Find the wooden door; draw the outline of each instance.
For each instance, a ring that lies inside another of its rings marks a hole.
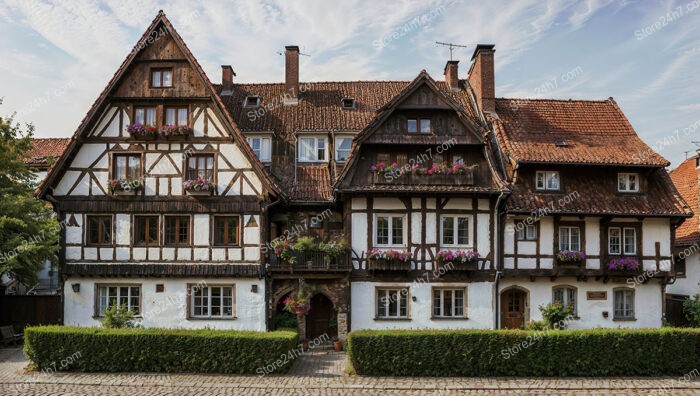
[[[525,318],[524,312],[525,314],[526,295],[524,291],[517,289],[511,289],[502,293],[501,298],[501,327],[508,329],[520,329],[524,328]]]
[[[325,333],[329,338],[337,335],[337,325],[332,325],[336,323],[335,312],[332,302],[322,294],[318,294],[311,298],[311,308],[309,313],[306,318],[306,335],[307,339],[312,340],[322,336],[326,339]]]

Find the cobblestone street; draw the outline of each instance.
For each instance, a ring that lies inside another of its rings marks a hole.
[[[332,351],[316,351],[308,353],[298,359],[290,373],[284,375],[256,376],[238,376],[199,374],[108,374],[62,373],[47,375],[23,372],[28,362],[19,348],[0,349],[0,395],[7,395],[174,395],[437,395],[469,395],[476,394],[511,395],[700,395],[700,382],[681,382],[667,378],[643,379],[586,379],[500,378],[387,378],[352,376],[345,374],[345,354]],[[666,393],[660,392],[660,388],[666,388]]]

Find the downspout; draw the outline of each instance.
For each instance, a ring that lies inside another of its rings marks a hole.
[[[261,260],[263,260],[264,266],[261,275],[264,277],[266,286],[265,289],[265,326],[268,331],[271,330],[270,325],[270,320],[271,314],[267,314],[272,310],[271,296],[272,280],[267,278],[267,263],[266,256],[261,255]],[[261,236],[265,235],[269,227],[266,225],[269,224],[268,213],[270,208],[284,201],[281,195],[277,200],[268,204],[262,206],[262,214],[263,218],[261,221],[261,229],[262,227]],[[265,242],[266,245],[269,242]],[[262,252],[262,245],[261,250]]]
[[[63,325],[65,320],[64,316],[65,308],[65,294],[63,291],[63,286],[65,282],[63,278],[63,269],[65,262],[65,228],[60,225],[64,223],[63,215],[60,210],[58,201],[50,194],[46,194],[44,198],[51,203],[55,213],[59,222],[59,241],[58,270],[57,278],[59,281],[60,285],[57,285],[60,297],[62,311],[60,316],[61,318],[61,325]]]
[[[502,267],[502,260],[503,252],[502,245],[503,233],[501,230],[501,218],[504,212],[500,211],[500,203],[506,193],[503,190],[497,199],[495,207],[497,215],[496,229],[497,227],[496,238],[496,254],[493,256],[498,258],[496,268],[497,268],[495,276],[494,293],[494,304],[495,308],[494,313],[494,329],[499,329],[499,324],[500,313],[499,300],[500,291],[499,289],[500,279],[503,274],[498,268]]]

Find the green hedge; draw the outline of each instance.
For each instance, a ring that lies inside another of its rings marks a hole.
[[[700,329],[657,329],[629,330],[608,329],[537,332],[508,330],[421,331],[417,330],[395,331],[353,331],[348,338],[348,352],[356,373],[367,375],[396,376],[639,376],[682,375],[700,367]]]
[[[298,334],[294,331],[286,330],[265,333],[217,330],[122,329],[87,328],[54,326],[25,328],[25,353],[36,368],[69,371],[98,372],[191,372],[253,374],[261,374],[260,368],[273,364],[275,373],[285,372],[289,367],[289,360],[281,361],[282,357],[297,347]]]

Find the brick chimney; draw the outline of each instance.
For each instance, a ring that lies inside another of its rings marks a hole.
[[[285,46],[285,97],[284,104],[297,104],[299,96],[299,46]]]
[[[455,91],[459,90],[458,65],[459,61],[455,60],[451,60],[447,62],[444,70],[445,80],[447,86],[450,90]]]
[[[221,95],[224,96],[228,95],[228,96],[232,95],[233,89],[233,78],[236,74],[235,73],[230,65],[222,65],[222,88]]]
[[[478,106],[482,111],[495,111],[495,88],[494,61],[495,45],[489,44],[478,44],[471,59],[472,63],[468,75],[468,81],[470,85],[474,90]]]

